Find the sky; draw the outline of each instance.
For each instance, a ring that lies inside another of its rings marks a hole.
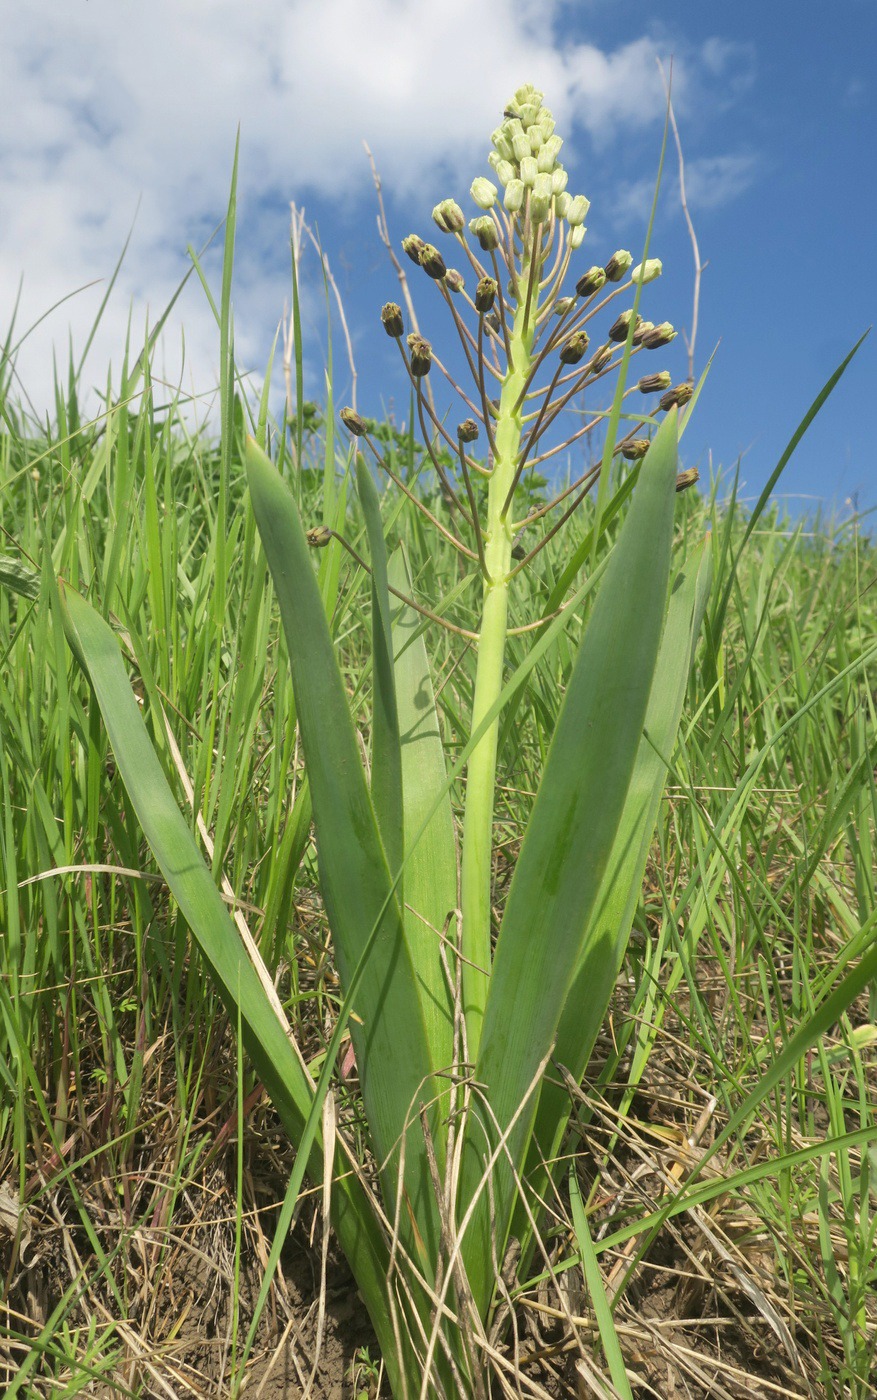
[[[18,391],[42,414],[51,406],[53,362],[66,374],[69,346],[78,362],[126,239],[131,240],[83,370],[82,384],[105,387],[110,364],[117,378],[129,329],[135,355],[191,264],[186,247],[202,247],[225,214],[237,130],[240,134],[238,233],[233,293],[237,356],[258,390],[290,292],[290,203],[317,229],[351,329],[360,411],[373,416],[408,405],[401,363],[378,323],[380,306],[399,294],[395,274],[377,233],[375,191],[362,143],[367,140],[379,167],[393,242],[412,231],[439,242],[429,214],[437,200],[453,195],[468,212],[471,178],[488,173],[489,136],[516,87],[534,82],[556,118],[571,189],[591,199],[587,235],[574,268],[604,262],[617,247],[641,252],[661,147],[666,102],[658,61],[673,69],[673,96],[685,161],[688,202],[704,264],[694,368],[716,355],[683,445],[684,465],[728,472],[739,462],[744,496],[756,497],[813,398],[875,317],[876,0],[778,5],[643,4],[640,0],[325,0],[62,0],[0,1],[0,341],[6,339],[14,312]],[[874,404],[877,337],[871,335],[808,433],[778,486],[794,514],[821,502],[840,515],[877,506],[877,464],[869,402]],[[664,276],[644,290],[643,313],[691,332],[694,263],[680,203],[675,148],[670,144],[651,250],[664,261]],[[204,290],[193,276],[169,320],[156,363],[207,411],[218,380],[218,331]],[[307,394],[322,398],[326,313],[319,260],[311,248],[301,261]],[[438,347],[451,328],[438,319],[435,290],[408,264],[425,328]],[[681,335],[657,367],[685,379],[688,364]],[[336,319],[334,350],[338,397],[349,394],[344,345]],[[218,295],[219,253],[215,245],[203,265]]]

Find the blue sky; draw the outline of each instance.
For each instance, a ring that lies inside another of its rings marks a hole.
[[[674,62],[674,89],[693,216],[704,262],[696,368],[719,346],[714,366],[684,445],[687,465],[732,467],[740,454],[747,494],[757,493],[813,397],[874,316],[875,184],[877,9],[872,0],[843,0],[836,7],[664,4],[659,11],[632,0],[446,0],[267,0],[248,8],[227,0],[156,0],[148,7],[112,0],[35,0],[21,7],[2,0],[5,38],[0,63],[0,331],[5,333],[21,276],[20,332],[60,298],[93,279],[105,280],[65,302],[23,343],[17,359],[21,382],[38,409],[49,403],[53,346],[64,363],[69,335],[81,347],[131,224],[132,243],[84,375],[102,386],[110,359],[119,362],[130,314],[136,343],[186,268],[186,244],[199,241],[224,213],[236,126],[241,123],[241,191],[235,309],[238,352],[258,383],[289,291],[288,204],[295,200],[321,235],[353,334],[362,412],[407,401],[399,364],[376,322],[381,303],[396,296],[395,276],[376,235],[374,194],[361,143],[368,139],[381,170],[392,236],[431,232],[430,209],[447,194],[464,204],[471,177],[486,172],[488,136],[513,88],[528,80],[543,88],[558,121],[571,188],[592,200],[580,265],[603,262],[616,247],[641,248],[660,144],[664,105],[655,57]],[[862,508],[877,505],[877,471],[868,403],[874,400],[877,341],[869,339],[797,452],[779,490]],[[664,260],[665,277],[648,288],[645,315],[690,326],[693,260],[678,201],[675,154],[671,146],[652,250]],[[205,394],[216,384],[217,335],[201,290],[190,287],[165,338],[161,362],[176,379],[185,334],[184,385]],[[317,260],[309,254],[303,267],[308,392],[320,396],[324,320]],[[677,379],[685,376],[682,337],[665,361]],[[414,288],[428,322],[430,288],[415,279]]]

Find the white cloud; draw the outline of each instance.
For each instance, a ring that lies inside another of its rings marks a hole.
[[[385,186],[401,197],[417,195],[439,170],[467,177],[483,165],[489,132],[516,85],[531,80],[545,89],[560,126],[603,142],[661,118],[664,100],[651,41],[641,37],[610,53],[554,35],[557,0],[445,0],[440,7],[411,0],[270,0],[246,6],[235,0],[155,0],[145,6],[113,0],[28,0],[5,15],[0,71],[0,335],[6,329],[20,275],[25,277],[19,326],[26,326],[79,284],[109,276],[137,211],[131,249],[92,355],[96,375],[119,356],[131,306],[136,327],[156,318],[186,267],[185,244],[198,242],[224,212],[236,129],[241,124],[241,258],[236,292],[239,349],[262,364],[267,328],[279,318],[287,286],[280,274],[266,274],[265,248],[286,242],[285,202],[314,194],[355,200],[369,189],[361,138],[375,149]],[[20,353],[22,378],[37,400],[49,402],[51,339],[65,347],[68,327],[81,347],[102,294],[99,288],[69,302],[37,331]],[[194,381],[212,383],[217,332],[198,288],[180,306]],[[676,60],[676,103],[683,107],[699,62],[713,73],[730,62],[727,51],[717,46]],[[260,214],[268,205],[277,212],[271,225]],[[167,348],[171,366],[179,331]]]

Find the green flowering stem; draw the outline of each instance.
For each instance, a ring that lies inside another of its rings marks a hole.
[[[472,733],[477,730],[501,693],[508,620],[508,597],[513,531],[504,506],[517,472],[523,427],[519,399],[531,367],[538,297],[531,294],[538,277],[539,249],[532,252],[532,263],[526,249],[519,281],[529,288],[525,301],[516,311],[509,336],[510,355],[492,435],[495,446],[494,469],[489,482],[487,521],[482,537],[486,572],[472,717]],[[490,902],[493,818],[499,720],[498,716],[488,727],[468,761],[461,878],[463,1001],[470,1059],[477,1055],[488,987],[491,961],[491,906]]]

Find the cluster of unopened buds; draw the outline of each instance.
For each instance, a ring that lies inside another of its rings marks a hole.
[[[469,191],[478,212],[469,222],[454,199],[445,199],[433,209],[433,220],[443,236],[453,239],[475,282],[469,290],[465,274],[448,265],[439,248],[412,233],[402,241],[404,252],[434,282],[449,307],[473,383],[466,393],[416,326],[407,335],[401,306],[387,302],[380,315],[385,332],[396,342],[413,386],[424,444],[446,500],[471,527],[474,551],[433,515],[382,459],[363,419],[350,408],[340,414],[351,435],[367,440],[379,465],[462,553],[479,563],[488,585],[500,574],[506,582],[559,529],[597,479],[600,468],[593,466],[552,500],[516,522],[512,517],[513,498],[524,472],[565,451],[607,419],[604,411],[595,413],[562,442],[552,442],[550,430],[565,407],[580,393],[615,372],[625,358],[667,347],[678,334],[669,322],[654,323],[627,309],[617,315],[597,345],[591,345],[591,326],[618,298],[656,280],[662,273],[661,261],[651,257],[635,266],[630,251],[618,250],[602,265],[592,265],[576,279],[573,294],[564,291],[572,255],[583,243],[589,200],[567,192],[567,173],[559,159],[562,142],[540,92],[529,86],[518,89],[493,137],[489,161],[496,181],[478,176]],[[690,382],[673,384],[669,371],[644,373],[624,395],[659,396],[658,411],[684,406],[693,395]],[[453,440],[423,384],[434,365],[447,379],[468,411]],[[642,414],[615,449],[630,461],[644,457],[650,441],[642,432],[654,420],[652,408]],[[530,554],[521,548],[521,531],[571,497],[572,501]],[[486,521],[480,521],[471,480],[477,472],[489,479],[490,502]],[[438,449],[443,441],[459,462],[459,480],[448,472]],[[467,450],[483,431],[487,446],[483,462]],[[692,483],[697,473],[687,472],[678,483],[679,490]],[[547,382],[535,383],[543,371]]]

